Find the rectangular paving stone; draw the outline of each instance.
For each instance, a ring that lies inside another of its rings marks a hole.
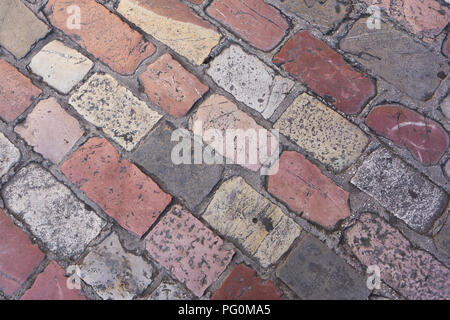
[[[104,211],[116,220],[124,228],[141,236],[148,230],[171,201],[171,196],[163,192],[155,182],[127,160],[121,159],[119,154],[106,139],[92,138],[76,151],[61,167],[61,171],[92,200],[101,206]]]
[[[21,155],[19,150],[0,132],[0,178],[8,172],[20,159]]]
[[[45,8],[46,15],[52,24],[56,27],[61,30],[75,42],[106,64],[113,70],[123,74],[133,74],[142,61],[152,55],[155,51],[155,47],[149,42],[139,33],[131,28],[116,15],[112,13],[105,7],[95,1],[89,0],[49,0]],[[78,22],[76,15],[80,12],[80,17]],[[79,28],[75,23],[80,22]],[[78,6],[79,11],[75,10]]]
[[[13,223],[12,219],[10,218],[0,209],[0,291],[7,296],[13,296],[21,287],[35,269],[41,262],[45,256],[39,249],[37,245],[32,244],[27,235]]]
[[[274,128],[280,130],[280,133],[291,139],[300,147],[313,155],[318,160],[331,168],[334,172],[339,172],[347,168],[359,158],[369,141],[368,137],[359,128],[315,98],[305,93],[298,96],[295,100],[276,122]]]
[[[264,51],[270,51],[280,42],[286,33],[289,26],[287,21],[278,10],[261,0],[215,0],[206,8],[206,13],[223,24],[229,29],[247,41],[253,46]]]
[[[381,22],[381,29],[368,29],[366,19],[360,19],[355,23],[346,36],[340,43],[340,48],[349,53],[360,63],[411,97],[415,99],[426,101],[432,97],[435,91],[450,70],[444,58],[433,53],[424,46],[410,38],[406,33],[396,29],[392,23],[386,22]]]
[[[233,177],[222,184],[215,194],[203,215],[203,217],[212,227],[225,237],[229,238],[260,263],[265,268],[276,263],[283,254],[289,249],[293,242],[301,234],[301,228],[290,218],[283,213],[281,209],[260,194],[245,182],[244,178],[238,177]]]
[[[148,107],[146,103],[135,97],[132,92],[117,82],[114,78],[109,75],[96,73],[89,78],[88,81],[75,91],[70,98],[69,102],[76,110],[80,114],[88,121],[94,125],[101,128],[109,136],[126,150],[131,151],[155,124],[159,121],[162,116]]]
[[[77,120],[68,114],[59,104],[55,98],[52,97],[48,99],[40,101],[35,107],[31,113],[27,116],[26,121],[19,124],[14,129],[28,144],[32,146],[35,151],[41,154],[46,158],[57,164],[61,161],[83,134],[83,132]]]
[[[198,297],[202,296],[204,292],[221,274],[225,269],[231,260],[234,254],[234,249],[226,250],[224,246],[224,242],[202,223],[189,212],[185,210],[179,205],[175,205],[171,209],[160,221],[156,226],[149,234],[146,239],[146,247],[152,258],[153,258],[164,267],[170,271],[178,280],[186,284],[187,288],[191,290]]]
[[[355,114],[359,112],[376,93],[376,87],[369,77],[358,72],[345,62],[342,56],[327,45],[327,44],[313,36],[310,32],[305,30],[297,33],[283,46],[278,54],[274,56],[273,61],[275,64],[279,65],[292,76],[303,82],[312,90],[341,111],[348,114]]]
[[[204,20],[185,4],[177,0],[121,0],[117,9],[118,12],[145,32],[167,45],[179,54],[185,57],[192,63],[199,65],[209,56],[210,52],[220,41],[221,35],[214,26]]]
[[[439,299],[447,301],[450,297],[450,271],[432,256],[424,251],[414,248],[402,234],[379,217],[373,214],[366,213],[361,215],[357,223],[350,228],[345,233],[345,239],[358,259],[366,266],[375,265],[380,268],[380,275],[382,280],[391,287],[397,290],[408,299],[421,300]]]
[[[290,255],[287,260],[277,271],[278,277],[285,283],[303,300],[364,300],[368,298],[370,291],[366,285],[366,281],[363,276],[358,273],[340,257],[318,240],[309,234]]]
[[[268,119],[273,113],[293,87],[294,82],[277,74],[260,60],[255,56],[246,53],[238,45],[232,45],[226,49],[210,63],[210,67],[207,70],[207,74],[221,87],[232,94],[235,98],[249,107],[261,113],[264,118]]]
[[[18,59],[24,57],[30,50],[34,43],[45,36],[50,31],[47,25],[41,20],[19,0],[2,0],[0,3],[0,44],[14,55]]]
[[[66,46],[60,41],[54,40],[45,46],[33,57],[29,66],[32,72],[42,77],[42,80],[52,87],[65,94],[69,93],[74,86],[81,81],[93,66],[93,62],[75,50]]]
[[[426,232],[431,226],[436,218],[441,214],[447,203],[448,198],[445,192],[396,157],[391,154],[384,148],[379,148],[370,155],[364,162],[351,180],[351,183],[374,198],[384,207],[397,217],[402,220],[410,227],[419,232]]]
[[[33,163],[20,170],[11,182],[2,189],[2,196],[7,206],[17,218],[24,222],[34,236],[41,240],[44,245],[52,252],[57,255],[73,259],[79,256],[90,242],[99,234],[105,223],[95,212],[87,209],[86,205],[79,200],[67,187],[57,180],[47,171],[38,165]]]

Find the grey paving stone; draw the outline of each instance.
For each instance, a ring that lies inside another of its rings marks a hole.
[[[8,172],[20,159],[20,151],[3,135],[0,131],[0,178]]]
[[[447,213],[447,217],[446,221],[444,225],[439,232],[434,238],[434,242],[437,249],[449,259],[450,259],[450,213]]]
[[[147,300],[189,300],[193,299],[193,294],[186,289],[179,283],[174,281],[168,280],[164,280],[155,290]]]

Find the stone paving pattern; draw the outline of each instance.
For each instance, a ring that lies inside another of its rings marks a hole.
[[[128,299],[151,300],[182,299],[450,299],[450,160],[449,141],[450,119],[450,5],[443,0],[1,0],[0,5],[0,299]],[[197,122],[202,120],[204,129],[224,134],[229,129],[260,129],[281,146],[279,150],[258,146],[265,156],[252,164],[239,164],[239,157],[251,158],[252,154],[239,146],[225,151],[212,136],[192,137],[187,159],[206,148],[204,163],[176,164],[170,158],[178,143],[170,137],[179,128],[184,136],[197,132]],[[367,287],[368,267],[379,266],[381,287]],[[381,8],[379,28],[367,17],[370,4]],[[268,168],[270,156],[279,152],[279,161]],[[227,161],[208,164],[217,157]],[[269,130],[279,129],[277,137]]]

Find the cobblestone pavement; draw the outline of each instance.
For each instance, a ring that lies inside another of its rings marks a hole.
[[[450,187],[449,132],[450,128],[450,72],[449,4],[442,0],[33,0],[0,0],[0,299],[450,299],[450,226],[448,198]],[[272,151],[279,159],[269,169],[264,158],[253,164],[208,163],[178,164],[173,162],[174,134],[182,131],[195,146],[229,158],[247,151],[237,148],[226,154],[213,140],[189,136],[198,121],[219,133],[232,129],[278,130],[279,151]]]

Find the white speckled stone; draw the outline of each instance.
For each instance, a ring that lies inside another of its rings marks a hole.
[[[8,172],[20,159],[20,151],[3,135],[0,131],[0,178]]]

